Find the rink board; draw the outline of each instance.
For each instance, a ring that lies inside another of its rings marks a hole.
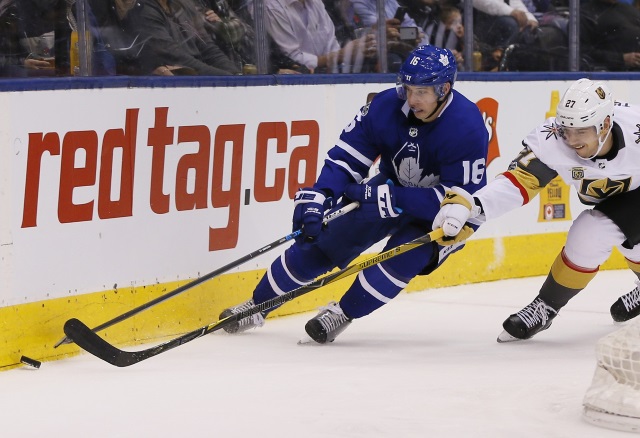
[[[77,317],[93,327],[236,259],[290,232],[291,199],[298,186],[313,183],[327,151],[370,94],[388,88],[392,83],[354,83],[220,87],[190,86],[23,91],[0,92],[0,134],[6,147],[0,151],[0,205],[0,319],[2,327],[0,367],[12,368],[22,354],[45,361],[78,353],[74,346],[51,347],[63,336],[62,326],[69,317]],[[408,291],[482,281],[546,274],[563,243],[570,222],[582,209],[574,194],[565,207],[570,216],[566,220],[540,219],[544,207],[538,200],[486,226],[469,242],[468,247],[430,277],[419,277],[410,284]],[[103,332],[108,339],[122,346],[168,338],[214,321],[221,309],[247,298],[268,264],[285,249],[286,245]],[[459,81],[455,87],[480,106],[491,138],[490,160],[487,170],[490,180],[503,170],[520,149],[521,139],[552,107],[553,90],[562,90],[572,81],[564,80],[517,82]],[[279,315],[307,311],[338,297],[346,287],[346,281],[311,294],[273,313]],[[619,80],[611,85],[621,99],[640,101],[631,81]],[[622,258],[616,253],[604,268],[624,268]]]

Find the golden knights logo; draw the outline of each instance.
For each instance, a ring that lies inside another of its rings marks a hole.
[[[600,87],[598,87],[595,91],[599,98],[604,100],[606,96],[606,94],[604,90]]]
[[[556,140],[560,137],[562,137],[562,128],[559,126],[555,124],[552,124],[548,125],[544,125],[542,130],[541,131],[541,132],[546,134],[546,136],[545,140],[549,140],[549,138],[553,137],[555,141]]]
[[[630,186],[631,177],[620,180],[612,180],[608,178],[595,180],[589,179],[584,179],[580,187],[579,195],[587,196],[591,198],[600,199],[604,199],[611,196],[627,192]]]
[[[575,180],[580,180],[584,178],[584,174],[585,168],[581,167],[575,167],[571,169],[572,179]]]

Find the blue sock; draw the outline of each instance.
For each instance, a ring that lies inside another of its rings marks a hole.
[[[340,301],[340,305],[345,314],[351,319],[365,316],[384,305],[400,293],[400,291],[407,285],[408,280],[399,279],[397,275],[393,275],[389,270],[385,268],[384,264],[380,264],[369,268],[359,273],[355,281]]]
[[[253,297],[256,304],[261,303],[307,284],[312,281],[318,276],[326,272],[332,268],[331,263],[320,250],[300,250],[296,244],[286,250],[284,254],[273,262],[259,283],[254,292]]]
[[[268,269],[266,273],[262,278],[255,290],[253,296],[255,304],[259,304],[280,295],[302,286],[307,282],[295,278],[288,270],[285,264],[285,254],[276,259]]]

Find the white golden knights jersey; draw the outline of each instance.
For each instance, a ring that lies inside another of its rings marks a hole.
[[[617,101],[614,105],[613,144],[612,150],[603,157],[586,160],[579,157],[576,152],[565,144],[559,133],[554,117],[548,119],[529,133],[523,141],[524,148],[504,173],[474,195],[482,203],[484,214],[487,220],[493,219],[528,202],[558,174],[565,183],[575,188],[582,203],[589,205],[595,205],[608,198],[638,188],[640,184],[640,107]]]

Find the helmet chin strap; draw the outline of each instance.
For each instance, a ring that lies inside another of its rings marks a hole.
[[[609,137],[611,133],[612,129],[612,125],[610,125],[606,135],[604,139],[600,140],[601,135],[600,137],[601,131],[598,135],[598,140],[599,144],[598,148],[594,154],[592,156],[588,157],[582,157],[578,155],[580,159],[587,160],[592,160],[592,159],[597,157],[601,151],[605,143]]]
[[[440,108],[443,105],[446,100],[449,93],[447,93],[441,98],[437,100],[437,103],[434,109],[424,120],[426,120],[433,116]]]

